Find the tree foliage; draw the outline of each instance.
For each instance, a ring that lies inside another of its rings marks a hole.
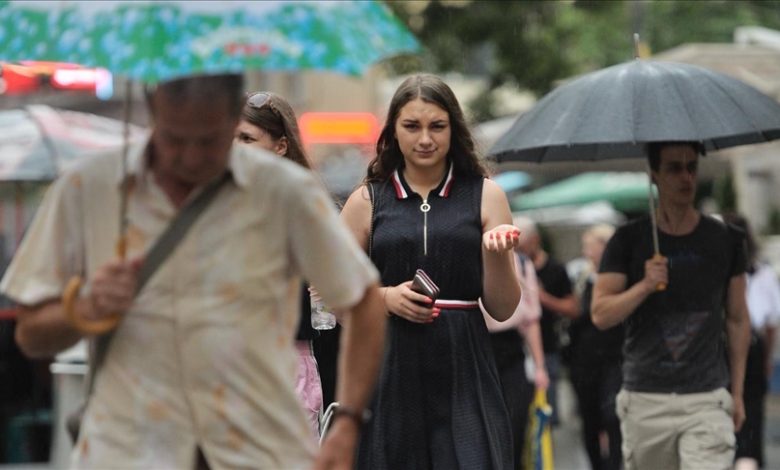
[[[632,33],[637,31],[652,51],[661,51],[688,42],[731,42],[734,30],[737,26],[752,25],[780,29],[780,0],[731,1],[720,0],[698,1],[519,1],[465,0],[395,1],[389,0],[388,4],[419,38],[425,50],[421,57],[400,59],[392,63],[396,71],[460,72],[466,74],[486,76],[489,84],[487,93],[503,84],[512,83],[541,95],[550,90],[558,80],[628,60],[634,56]],[[482,108],[490,107],[489,97],[481,97],[486,100]],[[484,109],[479,112],[489,114],[489,109]]]

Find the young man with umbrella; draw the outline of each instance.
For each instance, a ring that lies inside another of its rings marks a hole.
[[[592,311],[594,325],[603,329],[625,322],[623,388],[616,399],[623,437],[623,456],[626,470],[641,468],[690,468],[729,469],[733,462],[735,434],[744,421],[743,382],[749,334],[748,312],[745,300],[745,267],[744,235],[737,230],[699,212],[694,205],[700,146],[690,142],[649,143],[647,151],[652,177],[658,188],[659,204],[657,212],[659,249],[663,256],[655,253],[651,218],[646,216],[619,228],[606,247],[594,289]]]
[[[50,190],[0,286],[0,290],[21,305],[16,335],[20,348],[32,357],[48,357],[86,337],[84,325],[118,315],[120,320],[98,368],[72,460],[75,468],[310,468],[315,460],[316,444],[294,392],[296,358],[293,340],[299,317],[297,302],[301,276],[312,282],[329,305],[346,310],[343,325],[341,375],[337,396],[342,405],[320,452],[317,468],[350,468],[363,413],[379,365],[384,334],[384,310],[377,286],[378,274],[339,219],[329,197],[307,170],[292,162],[232,141],[244,100],[240,75],[217,75],[178,79],[160,84],[148,99],[155,126],[147,145],[130,151],[129,174],[123,174],[120,155],[106,155],[86,161],[61,177]],[[222,182],[212,199],[141,290],[135,291],[145,267],[155,263],[156,240],[206,193],[215,181]],[[82,321],[69,321],[62,300],[67,280],[75,274],[90,280],[86,295],[76,301],[74,315]],[[112,251],[118,236],[116,218],[120,187],[127,188],[126,261],[116,259]]]

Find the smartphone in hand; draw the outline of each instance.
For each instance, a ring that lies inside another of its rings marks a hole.
[[[427,296],[427,297],[431,298],[432,302],[424,306],[428,307],[432,307],[434,302],[438,297],[440,291],[438,287],[422,269],[417,269],[411,287],[412,290]]]

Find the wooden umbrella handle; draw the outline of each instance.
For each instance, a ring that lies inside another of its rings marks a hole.
[[[65,315],[69,322],[81,333],[85,335],[99,335],[114,329],[121,319],[121,314],[114,314],[98,319],[91,319],[83,317],[78,311],[76,307],[76,302],[80,295],[80,291],[83,284],[83,279],[79,276],[74,276],[68,282],[63,292],[62,299],[62,303]],[[116,251],[120,259],[125,259],[126,247],[125,237],[120,237],[118,242]]]
[[[656,286],[656,291],[659,292],[665,291],[667,287],[667,283],[661,282],[659,282]],[[664,257],[659,253],[655,253],[653,257],[654,260],[663,260]]]

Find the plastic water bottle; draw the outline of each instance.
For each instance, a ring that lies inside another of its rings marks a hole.
[[[321,299],[312,297],[311,302],[311,324],[314,329],[319,330],[326,330],[335,328],[336,324],[336,318],[332,310],[323,303]]]

